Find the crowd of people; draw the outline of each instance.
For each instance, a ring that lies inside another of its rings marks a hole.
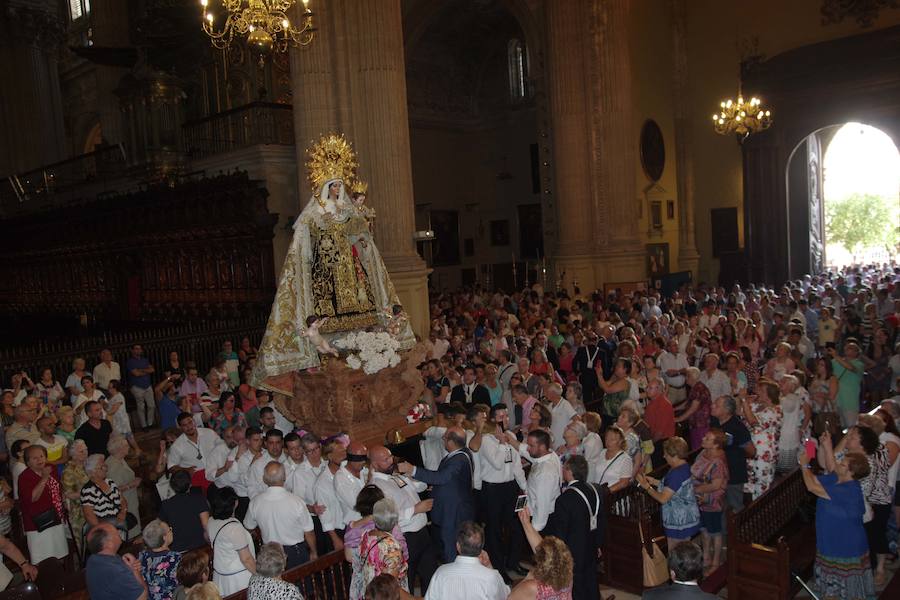
[[[10,534],[9,514],[18,504],[30,561],[3,538],[0,549],[33,578],[33,564],[75,551],[83,562],[92,598],[208,598],[246,590],[250,598],[300,598],[305,590],[280,578],[284,571],[340,549],[351,567],[350,598],[599,598],[597,571],[605,527],[600,485],[614,493],[634,485],[660,504],[675,585],[685,585],[717,569],[724,561],[725,510],[738,511],[798,467],[818,500],[816,584],[827,598],[872,598],[896,555],[896,523],[899,517],[900,387],[900,270],[882,265],[808,277],[779,287],[685,288],[666,296],[652,290],[627,293],[544,292],[539,286],[512,295],[475,289],[435,295],[431,309],[431,356],[420,368],[434,419],[422,436],[420,465],[397,458],[384,445],[368,446],[339,432],[317,432],[282,415],[269,393],[249,385],[257,352],[249,339],[226,343],[205,375],[173,352],[166,365],[152,365],[135,343],[122,370],[106,349],[91,372],[80,357],[62,385],[50,370],[14,374],[0,406],[12,486],[0,487],[0,534]],[[145,460],[134,429],[161,431],[158,457],[148,460],[151,483],[136,476],[127,459]],[[139,490],[149,488],[160,496],[157,517],[142,526]],[[141,554],[119,556],[120,546],[141,534]],[[530,571],[519,561],[527,543],[534,551]],[[650,472],[666,465],[659,479]]]

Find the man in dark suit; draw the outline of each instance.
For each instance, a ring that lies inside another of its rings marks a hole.
[[[546,356],[547,360],[557,372],[559,369],[559,363],[558,354],[555,348],[548,343],[548,339],[546,333],[540,332],[535,335],[532,351],[537,350],[542,350]]]
[[[600,351],[595,334],[589,333],[587,343],[578,348],[573,359],[573,370],[577,375],[582,388],[582,393],[583,401],[586,406],[599,397],[598,392],[599,384],[594,367],[598,360]]]
[[[697,583],[703,573],[703,557],[701,549],[694,542],[686,541],[678,544],[669,552],[668,563],[672,582],[667,585],[661,586],[645,591],[641,597],[645,600],[716,600],[718,596],[702,591]]]
[[[467,366],[464,370],[462,378],[462,383],[452,387],[450,398],[450,402],[461,402],[467,406],[478,403],[484,404],[490,407],[491,403],[490,394],[487,388],[480,384],[476,383],[476,373],[475,368],[471,366]]]
[[[443,550],[444,562],[449,563],[454,561],[457,555],[456,544],[457,531],[460,523],[474,519],[475,509],[473,486],[473,461],[466,446],[466,433],[460,426],[448,427],[443,437],[445,449],[449,452],[442,460],[437,470],[433,471],[404,462],[397,466],[400,472],[433,487],[432,496],[434,502],[431,514],[432,521],[438,530]]]
[[[569,548],[573,557],[573,579],[572,600],[596,600],[600,598],[597,573],[598,549],[601,545],[606,528],[605,515],[600,494],[596,487],[587,482],[588,464],[584,456],[571,456],[563,466],[563,477],[566,484],[565,490],[556,500],[555,507],[543,530],[539,534],[530,522],[530,511],[521,511],[519,516],[530,545],[535,549],[543,536],[553,535],[559,537]]]

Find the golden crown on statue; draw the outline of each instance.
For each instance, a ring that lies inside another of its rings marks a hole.
[[[355,170],[358,165],[351,143],[344,138],[343,134],[330,133],[325,135],[307,149],[307,159],[308,178],[313,188],[313,192],[317,194],[326,181],[340,179],[351,190],[355,184]]]

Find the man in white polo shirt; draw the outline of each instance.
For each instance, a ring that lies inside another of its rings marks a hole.
[[[305,504],[301,499],[285,489],[285,467],[277,461],[270,461],[264,468],[263,477],[267,490],[253,498],[243,522],[245,527],[249,530],[259,527],[263,543],[275,542],[282,545],[287,557],[286,570],[318,558],[316,549],[313,522]]]

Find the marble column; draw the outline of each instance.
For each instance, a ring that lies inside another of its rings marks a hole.
[[[58,12],[62,5],[52,0],[14,0],[4,3],[0,12],[0,69],[4,77],[3,101],[0,105],[0,177],[28,170],[64,159],[65,137],[61,96],[57,62],[57,54],[64,37],[64,17]]]
[[[609,0],[593,3],[591,16],[592,62],[590,73],[595,107],[591,129],[593,133],[591,153],[594,180],[598,182],[594,197],[594,250],[599,260],[595,264],[595,278],[607,283],[640,281],[646,279],[644,253],[638,229],[638,195],[634,173],[639,162],[637,145],[638,137],[633,110],[631,61],[628,35],[630,0]]]
[[[322,134],[332,131],[342,132],[353,144],[358,156],[360,178],[369,184],[368,202],[376,211],[375,240],[416,333],[425,337],[428,331],[427,268],[416,252],[412,235],[415,229],[414,206],[406,93],[406,80],[400,0],[384,0],[377,2],[360,2],[356,0],[314,0],[309,6],[316,12],[317,37],[310,46],[292,50],[291,67],[298,165],[305,163],[305,148]],[[309,198],[311,193],[304,168],[299,168],[301,199]]]
[[[591,4],[588,0],[549,1],[544,5],[546,29],[546,77],[552,133],[555,182],[554,190],[558,216],[558,243],[554,257],[557,272],[565,271],[569,280],[578,280],[582,289],[591,290],[596,286],[592,241],[595,234],[593,198],[595,181],[591,171],[591,97],[588,73],[590,62],[590,40],[589,21]]]
[[[679,237],[678,265],[680,270],[690,270],[696,279],[698,275],[700,256],[696,246],[695,224],[694,179],[694,171],[691,139],[692,135],[688,93],[689,89],[686,39],[687,41],[687,0],[669,0],[673,22],[673,98],[675,141],[675,155],[677,174]]]

